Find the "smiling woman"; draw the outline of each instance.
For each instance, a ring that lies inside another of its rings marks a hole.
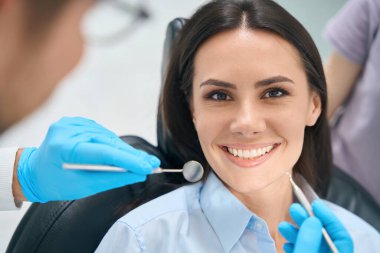
[[[173,51],[161,96],[160,110],[163,116],[163,129],[168,139],[168,150],[174,150],[180,161],[199,160],[207,170],[202,182],[181,188],[152,201],[130,212],[114,225],[100,244],[98,251],[137,252],[282,252],[286,242],[277,229],[281,221],[291,221],[288,209],[295,200],[287,173],[300,174],[322,195],[326,189],[331,165],[330,139],[326,117],[326,85],[320,58],[314,43],[302,25],[276,3],[268,0],[252,0],[248,1],[214,1],[202,7],[191,17],[183,28]],[[379,247],[379,235],[374,229],[354,215],[332,204],[327,204],[348,228],[357,252],[371,252]],[[333,239],[341,242],[336,245],[341,253],[352,251],[352,241],[343,225],[336,230],[342,237]],[[319,243],[314,251],[308,248],[307,252],[319,252]],[[293,245],[286,244],[289,251]]]
[[[191,100],[191,112],[202,150],[208,163],[222,180],[234,191],[247,193],[262,189],[283,175],[285,171],[291,171],[300,156],[303,145],[305,127],[314,125],[321,111],[321,101],[319,96],[315,91],[310,91],[305,72],[295,49],[287,42],[275,34],[260,30],[240,29],[235,29],[217,34],[205,42],[197,51],[194,62],[194,73]],[[290,186],[284,177],[285,186]],[[280,183],[272,186],[279,187]],[[257,61],[251,59],[262,59]]]

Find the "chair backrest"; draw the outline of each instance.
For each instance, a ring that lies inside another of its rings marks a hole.
[[[366,221],[379,231],[380,231],[380,207],[372,196],[355,180],[349,175],[339,168],[338,167],[334,167],[331,179],[329,185],[327,194],[324,198],[350,211],[360,217]]]
[[[29,209],[19,224],[7,248],[7,253],[23,253],[27,252],[34,253],[52,252],[56,253],[65,252],[94,252],[104,235],[116,220],[135,207],[187,183],[179,175],[169,173],[169,174],[151,175],[146,182],[119,188],[76,201],[54,202],[43,204],[33,204]],[[353,179],[339,169],[335,167],[326,198],[331,201],[351,211],[366,220],[380,231],[380,208],[369,194]],[[157,134],[159,148],[153,146],[141,138],[134,136],[120,137],[125,141],[136,148],[144,150],[155,155],[161,159],[163,167],[172,167],[175,162],[175,150],[170,150],[166,146],[170,140],[162,135],[161,119],[159,114]],[[176,35],[185,23],[185,19],[176,19],[169,23],[165,45],[163,64],[163,74],[167,65],[167,60],[170,56],[170,49]]]

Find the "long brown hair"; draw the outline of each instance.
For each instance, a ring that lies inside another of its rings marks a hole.
[[[202,163],[206,170],[205,176],[210,168],[201,149],[197,134],[193,124],[189,104],[192,94],[192,86],[195,54],[200,46],[211,37],[222,32],[243,27],[251,29],[261,29],[275,34],[283,38],[296,48],[301,58],[310,88],[319,94],[321,101],[321,113],[315,125],[305,129],[304,143],[301,155],[294,167],[294,171],[303,175],[306,179],[322,196],[327,188],[332,164],[331,159],[330,137],[328,123],[326,116],[327,91],[325,78],[319,53],[311,37],[306,30],[295,18],[279,5],[270,0],[251,0],[225,1],[213,1],[200,8],[186,23],[174,44],[160,98],[159,114],[162,125],[162,130],[159,143],[159,147],[176,167],[189,160],[196,160]]]

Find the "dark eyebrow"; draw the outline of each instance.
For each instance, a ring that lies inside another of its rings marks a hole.
[[[272,77],[262,80],[261,80],[255,83],[255,87],[258,88],[258,87],[267,86],[274,83],[281,82],[289,82],[294,84],[294,81],[284,76],[279,75],[277,76]]]
[[[255,87],[257,88],[270,85],[271,84],[281,82],[289,82],[294,84],[294,81],[284,76],[278,75],[279,76],[275,76],[262,80],[261,80],[255,83]],[[226,88],[236,89],[236,85],[235,85],[231,83],[214,79],[208,79],[200,84],[200,88],[201,87],[205,85],[210,85]]]
[[[236,89],[236,85],[233,84],[228,82],[218,80],[214,79],[209,79],[205,81],[200,84],[200,88],[201,87],[205,85],[210,85],[226,88]]]

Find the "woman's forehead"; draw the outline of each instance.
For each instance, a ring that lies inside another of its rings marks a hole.
[[[248,71],[272,74],[277,71],[299,71],[304,72],[301,58],[296,48],[287,41],[276,34],[260,29],[247,29],[243,28],[223,32],[211,37],[202,44],[196,53],[194,61],[194,77],[208,73],[223,73],[228,70],[233,71]]]

